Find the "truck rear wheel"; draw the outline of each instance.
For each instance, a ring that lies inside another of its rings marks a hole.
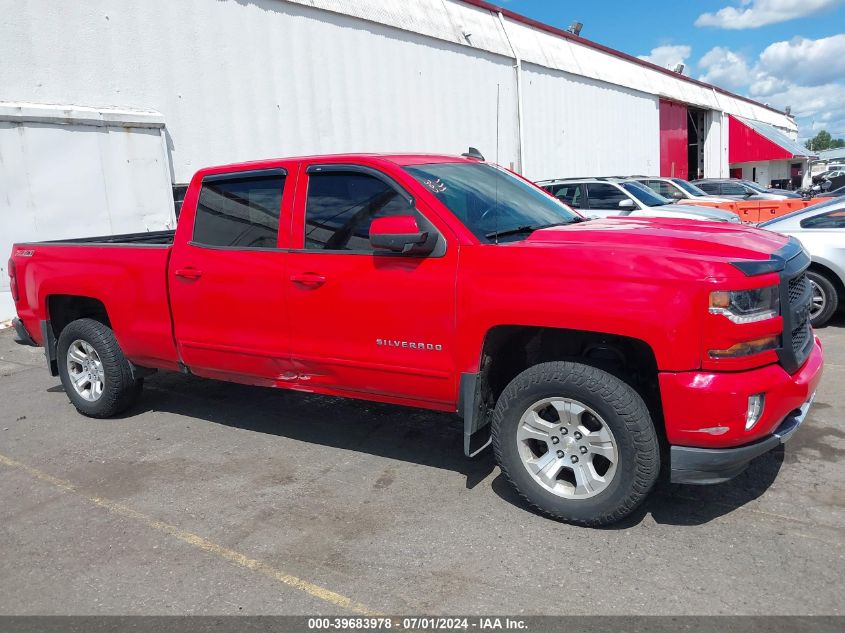
[[[492,422],[493,445],[497,461],[502,471],[521,497],[536,510],[551,518],[586,526],[598,526],[613,523],[628,515],[644,500],[656,481],[660,465],[658,439],[645,403],[632,387],[608,373],[593,367],[571,362],[549,362],[536,365],[519,374],[504,390],[497,403]]]
[[[131,366],[123,354],[111,329],[105,325],[93,319],[84,318],[73,321],[63,329],[58,339],[57,350],[58,367],[62,384],[69,398],[79,412],[89,417],[106,418],[119,414],[134,404],[140,394],[144,378],[134,379]]]

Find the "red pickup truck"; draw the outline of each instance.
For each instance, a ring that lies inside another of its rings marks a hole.
[[[805,417],[823,370],[822,349],[809,324],[810,285],[804,274],[810,260],[797,242],[772,232],[728,224],[669,219],[608,219],[589,221],[521,177],[477,158],[424,155],[340,155],[273,160],[203,169],[192,179],[175,231],[14,245],[9,268],[18,315],[15,325],[20,342],[44,347],[50,371],[59,375],[72,404],[84,415],[107,418],[128,408],[138,396],[145,376],[155,370],[174,370],[214,379],[365,399],[457,413],[464,419],[464,451],[471,457],[492,442],[497,463],[521,496],[545,515],[583,525],[608,524],[629,514],[649,492],[663,463],[675,482],[716,483],[736,475],[754,458],[788,439]]]

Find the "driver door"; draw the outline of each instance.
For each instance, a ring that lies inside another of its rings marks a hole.
[[[375,218],[415,215],[419,225],[439,232],[413,200],[392,178],[372,168],[349,164],[331,165],[310,164],[301,167],[288,264],[288,298],[292,360],[297,370],[297,389],[356,396],[366,394],[392,402],[434,406],[445,410],[454,408],[455,289],[457,265],[457,248],[451,247],[441,232],[435,253],[424,256],[394,254],[374,251],[369,242],[369,226]]]

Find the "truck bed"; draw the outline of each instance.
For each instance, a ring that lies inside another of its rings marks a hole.
[[[175,230],[164,230],[162,231],[153,231],[102,236],[86,237],[38,242],[34,244],[60,245],[65,244],[103,244],[135,246],[153,245],[151,246],[172,245],[174,237]]]
[[[68,301],[65,297],[80,297],[101,303],[125,355],[138,365],[159,367],[176,366],[177,356],[173,339],[167,283],[168,264],[175,233],[170,230],[15,244],[12,255],[21,300],[16,304],[18,314],[30,334],[39,344],[43,344],[42,321],[55,319],[53,311]]]

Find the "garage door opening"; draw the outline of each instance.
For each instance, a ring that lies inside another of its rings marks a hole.
[[[687,107],[687,131],[688,145],[687,149],[688,169],[689,179],[691,180],[704,177],[704,154],[706,135],[706,111],[699,108]]]

